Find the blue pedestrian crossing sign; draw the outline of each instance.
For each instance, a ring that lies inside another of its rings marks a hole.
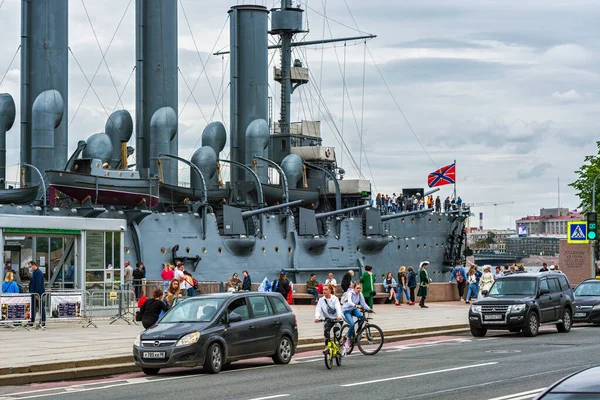
[[[572,221],[568,223],[568,238],[567,236],[568,243],[577,243],[584,244],[589,243],[587,236],[587,225],[585,221]]]

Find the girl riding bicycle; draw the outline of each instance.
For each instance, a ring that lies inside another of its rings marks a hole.
[[[353,316],[357,317],[359,325],[358,326],[358,332],[361,328],[364,320],[364,317],[360,310],[371,311],[371,308],[367,305],[364,297],[362,293],[362,286],[358,283],[351,287],[343,297],[345,300],[342,307],[344,316],[349,325],[348,336],[344,346],[346,350],[350,347],[352,338],[355,332],[354,329],[355,324]]]
[[[341,342],[341,332],[342,310],[339,300],[336,296],[333,296],[334,288],[332,284],[329,283],[323,286],[323,297],[320,298],[316,306],[315,315],[315,323],[318,323],[322,320],[324,320],[324,332],[325,342],[326,346],[330,339],[330,331],[333,327],[334,334],[337,340]]]

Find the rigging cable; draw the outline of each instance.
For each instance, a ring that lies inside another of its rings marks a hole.
[[[19,45],[8,66],[1,80],[0,81],[0,86],[1,86],[9,71],[16,57],[16,56],[21,48],[21,45]],[[2,5],[4,2],[3,0]],[[0,7],[1,9],[1,4]]]
[[[179,4],[180,3],[185,20],[191,35],[192,41],[196,50],[199,60],[202,66],[202,70],[198,78],[198,81],[204,73],[209,60],[216,46],[216,42],[208,56],[205,64],[202,58],[194,36],[187,14],[183,5],[183,0],[180,0]],[[216,106],[222,119],[224,119],[224,114],[220,107],[216,96],[207,73],[206,77],[212,96],[216,103]],[[217,39],[217,43],[223,31],[224,27],[223,27]],[[192,91],[196,86],[197,81],[194,85]],[[227,23],[229,16],[226,20],[225,24]]]
[[[297,4],[302,4],[308,9],[314,12],[319,15],[323,16],[325,18],[342,26],[357,32],[361,34],[364,34],[371,35],[371,33],[360,30],[352,27],[334,19],[327,16],[308,6],[306,2],[299,0]]]
[[[322,43],[321,46],[321,55],[319,75],[319,90],[321,90],[322,86],[323,65],[324,59],[324,43]],[[326,7],[327,0],[322,0],[324,16],[323,17],[322,38],[323,42],[325,40],[325,36],[326,14],[327,14]],[[319,120],[321,115],[320,111],[321,111],[320,103],[317,103],[317,108],[319,111]]]
[[[91,81],[88,80],[89,85],[86,89],[78,106],[69,124],[69,128],[71,126],[90,89],[95,78],[101,67],[103,62],[101,60],[96,69],[92,77]],[[123,21],[131,3],[131,0],[130,0],[120,20],[110,41],[103,56],[106,55],[110,48]],[[72,53],[71,49],[69,49],[71,52]],[[87,80],[87,76],[86,79]]]
[[[84,0],[81,0],[81,2],[88,20],[94,36],[102,57],[102,61],[103,61],[106,67],[114,88],[118,97],[119,92],[105,57],[106,53],[107,52],[103,52],[103,51],[93,25],[85,4]],[[130,0],[125,11],[126,12],[129,7],[131,0]],[[119,27],[123,19],[124,15],[119,23]],[[125,108],[122,102],[120,107]],[[116,30],[115,33],[116,36]]]
[[[423,150],[430,160],[433,166],[437,168],[437,165],[421,141],[417,134],[412,127],[410,123],[401,108],[393,93],[374,58],[370,50],[367,45],[367,50],[372,60],[374,65],[389,93],[395,105],[399,111],[406,123],[408,127]]]
[[[363,136],[364,130],[363,132],[364,124],[364,107],[365,89],[366,55],[366,40],[364,42],[363,61],[363,65],[362,88],[361,111],[360,139],[360,146],[359,165],[362,169],[362,155],[364,152]],[[366,153],[365,156],[366,159]]]
[[[343,85],[342,102],[341,125],[341,134],[342,142],[344,139],[344,129],[345,107],[346,85],[346,59],[347,51],[346,42],[344,42],[344,61],[342,81]],[[342,165],[342,161],[343,151],[340,158],[340,165]]]
[[[83,70],[79,62],[75,56],[71,48],[69,46],[68,48],[69,52],[70,52],[74,59],[81,72],[88,83],[89,87],[96,96],[97,99],[102,107],[104,111],[107,115],[107,117],[111,117],[110,116],[107,111],[98,94],[92,86],[92,84]],[[74,119],[72,119],[70,124],[68,125],[72,124],[73,120]]]

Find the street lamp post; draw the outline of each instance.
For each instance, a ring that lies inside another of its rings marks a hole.
[[[36,171],[40,179],[41,185],[42,183],[43,193],[43,215],[46,215],[47,202],[46,193],[46,187],[45,182],[43,176],[37,167],[27,163],[22,163],[22,166],[31,168]]]

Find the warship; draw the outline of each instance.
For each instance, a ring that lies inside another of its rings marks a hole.
[[[336,149],[323,142],[318,121],[291,122],[291,100],[295,89],[311,81],[309,70],[298,60],[292,60],[292,48],[304,45],[294,37],[303,31],[303,10],[288,0],[282,0],[279,8],[269,9],[259,5],[235,5],[228,10],[230,22],[230,111],[229,132],[219,120],[205,126],[199,147],[188,161],[178,155],[178,59],[177,0],[136,0],[136,91],[135,124],[128,110],[117,110],[109,116],[103,131],[80,141],[74,153],[68,154],[67,102],[68,0],[22,1],[21,70],[21,163],[25,167],[20,188],[0,189],[0,214],[36,215],[43,226],[43,215],[122,220],[124,261],[145,263],[148,279],[159,280],[163,263],[181,261],[198,281],[226,281],[233,273],[248,270],[254,282],[274,278],[284,269],[292,282],[305,282],[313,272],[322,280],[331,271],[338,279],[350,269],[359,274],[370,264],[379,280],[380,275],[428,260],[433,281],[448,281],[450,265],[460,258],[468,209],[439,213],[427,209],[383,215],[372,205],[371,183],[366,179],[346,179],[344,170],[338,165]],[[280,65],[272,72],[281,89],[281,109],[277,123],[271,120],[269,93],[269,50],[280,53]],[[0,97],[0,149],[6,149],[6,131],[11,129],[15,116],[15,105],[9,93]],[[178,183],[178,161],[190,166],[189,186]],[[229,182],[220,181],[222,166],[229,165]],[[424,188],[404,189],[405,195],[427,194]],[[50,273],[51,283],[67,261],[62,261]],[[269,34],[278,38],[277,45],[269,45]],[[136,165],[127,165],[127,158],[135,154]],[[135,132],[135,149],[126,145]],[[2,167],[6,166],[5,150],[0,152]],[[229,138],[229,158],[222,155]],[[0,178],[4,186],[5,168],[0,168]]]

